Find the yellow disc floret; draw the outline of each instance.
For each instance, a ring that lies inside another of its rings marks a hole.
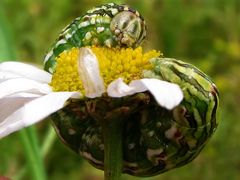
[[[106,86],[114,80],[120,77],[123,78],[126,83],[128,83],[132,80],[139,79],[143,78],[142,77],[143,70],[150,69],[151,67],[149,60],[154,57],[159,57],[160,53],[154,50],[151,51],[143,54],[141,46],[135,49],[129,48],[106,48],[92,47],[92,50],[97,57],[99,61],[100,69],[101,74],[104,80]]]
[[[53,88],[53,91],[83,91],[83,86],[78,74],[78,68],[77,61],[79,54],[79,48],[72,48],[71,50],[67,51],[65,51],[62,53],[60,55],[57,59],[57,64],[56,69],[52,77],[52,80],[50,84]]]
[[[160,53],[154,50],[144,53],[143,52],[141,46],[135,49],[129,48],[117,48],[95,47],[89,47],[97,57],[99,65],[101,75],[104,81],[105,87],[106,87],[114,80],[119,78],[123,78],[126,83],[128,83],[133,80],[142,78],[143,70],[151,69],[151,65],[149,61],[152,58],[160,56]],[[80,53],[79,48],[72,48],[71,50],[65,51],[57,58],[57,65],[50,84],[53,88],[54,91],[79,91],[83,93],[84,91],[83,85],[78,73],[78,58]]]

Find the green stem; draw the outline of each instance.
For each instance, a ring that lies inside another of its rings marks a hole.
[[[123,119],[121,118],[122,114],[123,113],[119,113],[123,110],[121,108],[117,110],[119,112],[113,112],[109,113],[109,117],[108,114],[101,122],[102,127],[103,131],[104,145],[104,174],[105,180],[120,180],[122,171],[123,161],[123,149],[122,144],[123,144],[122,140],[123,132]]]
[[[52,126],[49,126],[49,129],[44,139],[43,146],[42,144],[41,152],[42,158],[45,158],[48,152],[49,152],[55,141],[57,136],[56,135],[55,131]]]
[[[39,151],[37,138],[35,132],[36,134],[35,129],[30,129],[33,127],[30,127],[25,129],[24,128],[21,132],[20,130],[20,134],[25,150],[25,152],[28,163],[30,166],[33,179],[38,180],[46,180],[46,175],[44,169],[43,163],[40,156],[42,155],[37,151]]]
[[[32,145],[32,150],[34,151],[36,160],[39,166],[38,169],[39,167],[40,171],[46,172],[44,170],[43,160],[41,156],[41,151],[37,135],[36,128],[37,127],[33,126],[31,127],[26,129],[26,130],[28,134],[29,139],[30,137],[30,141]]]
[[[124,134],[123,136],[124,127],[126,120],[128,120],[131,114],[138,111],[143,105],[148,103],[150,98],[148,94],[142,93],[137,94],[137,95],[130,97],[115,99],[110,98],[106,96],[101,99],[96,100],[87,102],[87,108],[89,115],[93,117],[97,121],[99,121],[102,128],[103,137],[104,143],[104,174],[105,180],[120,180],[122,172],[123,166],[123,140]]]
[[[56,138],[56,134],[53,128],[51,127],[53,126],[49,126],[49,130],[47,132],[43,141],[43,143],[41,147],[41,153],[42,159],[45,159],[46,156],[50,150]],[[29,167],[25,166],[21,168],[17,174],[16,172],[16,174],[13,178],[14,180],[18,180],[23,179],[24,176],[27,172],[28,168]],[[31,142],[32,140],[34,138],[31,138]],[[34,143],[35,145],[37,144],[35,143]],[[25,147],[25,142],[24,145]],[[29,136],[29,133],[28,134]]]

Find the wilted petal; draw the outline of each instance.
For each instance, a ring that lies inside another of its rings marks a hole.
[[[48,83],[52,80],[51,79],[52,75],[45,71],[37,68],[31,65],[25,64],[26,63],[14,62],[2,62],[4,63],[0,63],[0,82],[2,79],[10,77],[11,74],[16,76],[30,79],[41,82]],[[6,73],[5,77],[4,74],[4,73]]]
[[[0,83],[0,98],[16,93],[23,92],[36,93],[47,94],[51,92],[52,91],[50,86],[48,84],[44,84],[33,80],[22,78],[14,78],[16,79],[12,79],[6,80]]]
[[[99,66],[97,58],[91,50],[90,48],[80,48],[80,53],[78,61],[78,70],[80,79],[82,80],[86,96],[92,98],[96,97],[100,97],[105,90],[103,79],[100,74]]]
[[[136,80],[132,81],[128,86],[125,82],[124,84],[123,80],[120,78],[111,83],[108,87],[107,91],[109,96],[114,97],[121,97],[134,94],[139,92],[143,92],[148,90],[154,97],[160,106],[164,107],[170,110],[174,108],[176,106],[181,102],[183,98],[183,94],[182,91],[178,85],[164,81],[157,79],[146,79]]]
[[[24,97],[20,98],[21,97],[10,97],[2,98],[0,101],[0,107],[5,107],[3,106],[12,107],[8,110],[7,111],[6,116],[4,112],[7,109],[5,108],[0,109],[0,137],[3,137],[13,132],[21,129],[24,127],[26,127],[38,122],[49,116],[51,114],[57,111],[65,106],[65,103],[69,98],[78,96],[80,99],[81,95],[81,94],[77,92],[54,92],[47,95],[37,98],[32,97],[28,98]],[[11,100],[9,99],[12,98]]]

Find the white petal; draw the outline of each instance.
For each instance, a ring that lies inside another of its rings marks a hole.
[[[8,116],[4,115],[4,110],[6,110],[6,108],[0,109],[0,113],[2,117],[0,117],[0,138],[5,136],[13,132],[21,129],[24,127],[26,127],[38,122],[49,116],[51,114],[57,111],[65,106],[65,103],[70,97],[78,95],[79,99],[81,96],[81,94],[77,92],[54,92],[47,95],[37,98],[32,98],[34,99],[23,97],[25,98],[13,98],[12,100],[8,99],[11,97],[4,98],[0,100],[0,107],[8,106],[9,107],[13,107],[8,110],[7,115]]]
[[[103,78],[101,77],[100,72],[99,66],[97,58],[91,50],[92,49],[86,48],[80,48],[78,63],[78,70],[80,79],[82,80],[86,96],[92,98],[96,97],[100,97],[105,90]]]
[[[10,97],[15,98],[22,98],[20,97],[27,98],[37,98],[42,96],[45,94],[39,94],[41,93],[36,94],[27,92],[19,92],[21,93],[16,93],[9,95],[6,97],[3,98],[12,98]]]
[[[178,85],[164,81],[156,79],[146,79],[136,80],[132,81],[128,86],[121,78],[112,82],[108,87],[107,91],[109,96],[114,97],[121,97],[134,94],[139,92],[143,92],[148,90],[154,97],[160,106],[164,107],[170,110],[177,106],[181,102],[183,98],[183,95],[182,91]]]
[[[107,90],[108,95],[112,97],[121,97],[134,94],[136,93],[135,89],[131,87],[124,82],[122,78],[119,78],[109,84]]]
[[[2,62],[4,63],[0,63],[0,71],[2,75],[0,75],[0,82],[2,77],[3,79],[4,77],[4,73],[12,74],[13,75],[23,77],[41,82],[48,83],[52,80],[51,79],[52,75],[45,71],[37,68],[31,65],[25,64],[26,63],[14,62]],[[8,78],[7,74],[4,78]]]
[[[129,85],[129,86],[135,88],[135,91],[140,92],[141,92],[141,89],[146,89],[151,92],[151,93],[154,97],[158,103],[160,105],[170,110],[179,105],[183,98],[183,93],[179,86],[176,84],[165,81],[160,80],[156,79],[140,79],[142,80],[138,80],[132,81]]]
[[[37,93],[46,94],[50,93],[52,91],[50,86],[47,84],[40,83],[33,80],[21,78],[14,78],[16,79],[11,79],[4,81],[0,83],[0,98],[16,93],[23,92]]]
[[[19,75],[8,72],[4,72],[0,71],[0,83],[6,80],[16,78],[22,77]]]
[[[0,102],[0,125],[4,119],[5,119],[13,113],[18,109],[22,107],[25,104],[33,100],[34,99],[38,98],[37,97],[33,97],[29,96],[31,97],[6,97],[1,99]]]

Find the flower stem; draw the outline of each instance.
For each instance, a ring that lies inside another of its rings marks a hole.
[[[122,119],[121,118],[117,119],[111,119],[111,118],[103,123],[102,123],[104,142],[104,174],[105,180],[120,180],[122,171],[122,165],[123,153],[122,148],[123,150],[122,143],[122,134],[123,126],[121,121]]]
[[[110,98],[107,96],[102,97],[101,99],[91,100],[86,103],[86,108],[89,114],[88,115],[92,117],[99,122],[102,128],[103,137],[104,145],[104,174],[105,180],[120,180],[123,168],[123,148],[124,134],[124,130],[126,123],[129,119],[133,113],[137,112],[146,104],[148,104],[150,98],[147,93],[139,93],[133,96],[124,98]]]
[[[52,146],[56,139],[56,134],[52,126],[49,126],[49,130],[47,132],[43,141],[43,144],[41,146],[41,155],[43,160],[45,159]],[[19,171],[13,178],[15,180],[19,180],[23,179],[24,175],[28,172],[28,169],[30,167],[29,164],[28,164],[29,167],[27,167],[27,165],[23,166]],[[29,143],[25,136],[28,134],[22,132],[21,136],[25,149],[27,149],[29,145],[27,144]],[[32,162],[33,161],[29,159],[31,158],[29,157],[28,158],[29,163]],[[34,172],[33,170],[32,172]],[[27,152],[28,154],[28,151]],[[28,155],[29,156],[29,153]]]
[[[46,135],[45,136],[44,141],[41,148],[41,154],[43,159],[44,159],[50,150],[54,143],[56,139],[56,137],[57,137],[55,132],[52,126],[49,126],[49,128]]]
[[[26,157],[28,161],[29,166],[31,169],[33,179],[38,180],[44,180],[46,179],[46,175],[44,169],[43,163],[41,157],[40,158],[41,154],[39,152],[38,142],[36,138],[36,133],[35,129],[32,128],[34,127],[30,127],[25,129],[24,128],[21,132],[20,130],[20,134],[26,153]]]

